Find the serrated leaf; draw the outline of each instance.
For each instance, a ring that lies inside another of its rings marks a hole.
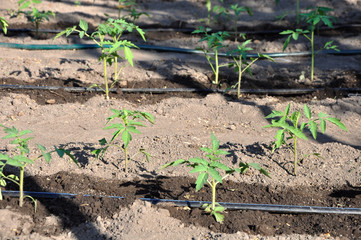
[[[124,148],[127,148],[129,143],[132,139],[132,137],[130,133],[126,130],[124,130],[122,134],[122,137],[121,138],[124,143]]]
[[[160,169],[161,169],[171,166],[176,166],[182,164],[186,162],[186,160],[182,159],[178,159],[178,160],[168,163],[160,167]]]
[[[216,212],[212,212],[212,213],[215,217],[216,221],[222,223],[224,220],[224,215],[220,214],[222,213]]]
[[[336,118],[330,117],[329,117],[325,119],[339,127],[341,129],[345,131],[349,131],[348,130],[344,124],[340,121],[341,120]]]
[[[202,174],[201,172],[197,178],[196,183],[196,191],[198,191],[203,187],[206,182],[208,178],[208,173],[204,172],[202,172]]]
[[[42,154],[42,155],[47,163],[49,163],[51,160],[51,153],[47,152],[46,153],[46,148],[43,146],[39,144],[37,144],[38,148],[41,150]]]
[[[84,31],[87,32],[88,30],[88,23],[85,21],[81,19],[80,19],[79,23],[79,27]]]
[[[304,112],[306,116],[309,120],[311,119],[312,115],[310,108],[305,104],[304,107]]]
[[[317,134],[318,126],[316,122],[312,121],[311,121],[307,124],[309,124],[308,127],[310,130],[314,139],[318,138],[317,137]]]
[[[206,172],[208,169],[208,167],[203,165],[199,165],[195,166],[191,171],[190,169],[190,173],[202,172]]]
[[[214,167],[219,168],[223,170],[228,171],[232,169],[230,168],[226,165],[222,163],[218,162],[212,162],[210,165],[210,167]]]
[[[219,142],[213,133],[212,131],[211,134],[212,148],[214,151],[219,149],[220,144],[220,140]]]
[[[280,117],[284,116],[284,113],[281,111],[277,111],[273,110],[271,114],[268,115],[264,118],[269,118]]]
[[[217,170],[213,168],[209,168],[208,171],[212,178],[213,178],[217,181],[221,183],[222,183],[222,178],[218,171]]]

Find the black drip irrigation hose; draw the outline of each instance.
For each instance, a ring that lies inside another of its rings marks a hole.
[[[6,43],[0,42],[0,47],[9,48],[21,49],[28,50],[57,50],[92,49],[96,49],[101,48],[95,44],[30,44],[10,43]],[[141,44],[137,45],[139,49],[144,50],[149,50],[163,52],[183,53],[192,54],[205,54],[200,50],[190,49],[171,47],[163,46],[147,45]],[[273,58],[284,57],[296,57],[311,56],[311,51],[306,51],[302,52],[291,52],[283,53],[285,52],[265,53],[261,53]],[[323,50],[319,52],[325,54],[342,55],[357,55],[361,54],[361,49],[356,49],[352,50],[342,50],[338,51],[332,50]],[[224,53],[218,53],[219,56],[224,57],[239,57],[235,55],[231,55]],[[259,56],[258,54],[250,53],[247,54],[247,58],[255,58]],[[110,46],[105,45],[106,48]],[[211,53],[208,54],[212,55]]]
[[[184,93],[186,92],[191,93],[199,92],[212,93],[235,93],[238,91],[234,89],[227,90],[219,89],[193,88],[119,88],[117,89],[113,88],[108,90],[111,92],[138,93],[152,93],[156,94],[169,93],[177,93],[175,92]],[[103,92],[103,90],[99,88],[72,87],[48,86],[42,86],[20,85],[0,85],[0,89],[27,90],[51,90],[49,91],[63,90],[69,92]],[[318,91],[323,91],[327,89],[325,88],[317,88],[315,89],[310,88],[306,89],[241,89],[239,93],[248,94],[257,94],[290,95],[294,95],[309,94]],[[361,88],[327,88],[328,89],[333,91],[344,92],[361,92]]]
[[[138,26],[142,29],[147,32],[174,32],[191,33],[197,29],[195,28],[170,27],[166,27]],[[61,32],[64,30],[50,29],[38,29],[38,31],[34,29],[24,28],[7,28],[7,32],[11,33],[12,32],[30,32],[51,33],[56,34]],[[239,30],[238,32],[241,32],[245,34],[252,35],[263,35],[272,34],[270,35],[278,34],[283,31],[288,29],[283,28],[281,29],[274,29],[254,31],[247,31],[249,30],[243,31]],[[344,24],[340,25],[334,25],[333,28],[323,26],[318,29],[318,31],[330,31],[339,29],[344,30],[350,28],[361,28],[361,24]],[[224,29],[212,29],[209,33],[214,33],[220,31],[224,31]],[[231,35],[236,33],[232,31],[228,31]],[[87,34],[91,35],[93,32],[88,31]],[[1,28],[0,32],[4,32]]]
[[[264,211],[282,213],[297,213],[320,214],[344,214],[361,215],[361,208],[343,208],[329,207],[309,206],[287,205],[261,204],[239,203],[232,203],[220,202],[218,203],[227,209],[232,210],[245,210]],[[125,199],[124,197],[118,196],[107,196],[103,195],[97,196],[88,194],[80,195],[82,194],[60,193],[42,192],[38,192],[24,191],[24,195],[28,195],[35,198],[75,198],[76,196],[93,197],[101,197],[99,198],[108,197],[114,199]],[[168,199],[160,199],[144,198],[140,198],[140,200],[149,202],[153,204],[166,203],[172,203],[178,206],[188,207],[195,208],[200,208],[205,204],[209,204],[212,202],[204,201],[174,200]],[[11,191],[3,190],[2,193],[4,196],[15,197],[19,197],[19,191]]]

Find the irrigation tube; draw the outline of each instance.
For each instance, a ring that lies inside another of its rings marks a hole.
[[[32,44],[6,43],[0,42],[0,47],[9,48],[23,49],[28,50],[63,50],[86,49],[95,49],[100,48],[98,45],[94,44]],[[144,50],[150,50],[166,52],[184,53],[193,54],[204,54],[203,51],[199,50],[181,48],[162,46],[145,45],[139,44],[141,45],[137,45],[139,49]],[[286,53],[282,52],[270,53],[263,53],[273,58],[284,57],[309,56],[311,55],[311,51],[305,51],[303,52],[294,52]],[[356,55],[361,54],[361,49],[356,49],[354,50],[342,50],[338,51],[332,50],[324,50],[320,52],[324,54],[345,55]],[[224,57],[236,57],[238,56],[228,55],[225,53],[218,53],[219,56]],[[247,58],[253,58],[258,57],[258,54],[251,54],[247,54]],[[105,47],[109,47],[107,44]]]
[[[361,215],[361,208],[340,208],[330,207],[308,206],[286,205],[262,204],[236,203],[230,203],[220,202],[218,203],[227,209],[234,210],[246,210],[265,211],[283,213],[306,213],[329,214],[348,214]],[[150,202],[153,204],[164,203],[173,203],[178,206],[197,208],[201,207],[205,204],[212,203],[207,201],[194,201],[182,200],[160,199],[144,198],[140,198],[140,200]],[[25,191],[24,192],[25,195],[29,195],[35,198],[73,198],[77,196],[92,197],[95,195],[84,194],[86,195],[66,193],[37,192]],[[12,197],[19,197],[19,191],[11,191],[3,190],[1,194]],[[124,199],[124,197],[118,196],[107,196],[101,195],[98,197],[107,197],[115,199]]]
[[[116,89],[112,88],[108,90],[111,92],[138,93],[160,93],[189,92],[195,92],[218,93],[235,93],[238,91],[234,89],[227,90],[219,89],[190,88],[120,88]],[[63,90],[69,92],[85,92],[89,91],[102,92],[103,90],[99,88],[93,88],[89,89],[84,87],[71,87],[49,86],[42,86],[20,85],[0,85],[0,89],[32,90]],[[246,94],[262,94],[285,95],[291,95],[308,94],[313,92],[326,90],[326,88],[320,88],[312,89],[306,88],[308,89],[241,89],[240,92]],[[336,91],[355,92],[361,92],[361,88],[328,88],[328,89]]]

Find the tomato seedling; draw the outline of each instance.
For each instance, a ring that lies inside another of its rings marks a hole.
[[[291,104],[289,103],[286,108],[284,112],[278,111],[273,110],[272,113],[264,118],[272,118],[271,124],[264,126],[264,128],[280,128],[277,132],[275,136],[276,141],[273,143],[273,147],[272,152],[273,153],[275,149],[279,148],[283,145],[289,148],[293,152],[294,174],[296,177],[297,172],[296,172],[298,164],[302,162],[306,158],[311,155],[315,156],[320,157],[320,154],[314,153],[303,155],[303,157],[299,159],[298,156],[298,151],[297,147],[298,139],[308,140],[308,139],[304,132],[306,127],[308,128],[312,135],[315,140],[316,140],[319,127],[323,134],[326,130],[326,121],[334,124],[344,131],[348,131],[344,124],[337,118],[331,117],[326,114],[322,112],[319,113],[317,118],[313,118],[310,108],[305,104],[303,110],[304,114],[308,121],[302,122],[299,127],[299,121],[302,114],[300,110],[297,110],[290,114],[290,108]],[[294,143],[288,143],[287,140],[292,140],[290,141]]]
[[[148,17],[150,17],[148,13],[146,12],[138,12],[136,9],[137,5],[136,0],[118,0],[118,19],[123,19],[127,21],[132,21],[133,23],[143,15],[145,15]],[[122,10],[124,10],[129,13],[128,14],[122,17],[120,15]]]
[[[42,1],[40,0],[19,0],[18,3],[18,14],[21,13],[25,15],[29,22],[31,22],[35,27],[36,33],[35,35],[38,39],[39,35],[39,24],[45,20],[49,21],[50,19],[48,18],[52,17],[55,18],[55,13],[51,11],[40,11],[33,5],[42,3]],[[33,8],[30,12],[30,10],[26,11],[21,11],[29,7]]]
[[[235,41],[236,43],[238,39],[238,35],[244,37],[244,34],[238,34],[238,24],[237,24],[242,12],[247,12],[249,16],[253,15],[252,9],[248,7],[239,6],[238,4],[234,4],[227,8],[226,8],[220,5],[214,6],[213,10],[216,14],[216,18],[218,18],[218,20],[221,16],[225,16],[227,23],[230,19],[233,23],[233,28],[235,35]]]
[[[233,88],[237,87],[237,97],[240,98],[241,94],[240,95],[240,90],[241,86],[242,76],[245,71],[252,75],[251,68],[250,70],[251,65],[261,58],[265,58],[269,60],[274,61],[273,58],[272,58],[265,54],[258,54],[258,58],[250,58],[251,62],[247,62],[247,51],[249,51],[254,50],[251,48],[246,46],[252,41],[250,40],[246,40],[246,41],[242,43],[243,44],[237,46],[237,49],[231,51],[227,54],[233,57],[234,63],[229,64],[230,67],[235,67],[235,71],[238,72],[238,82],[234,85],[230,87]],[[239,57],[234,57],[237,56]]]
[[[314,78],[314,59],[317,54],[321,51],[325,49],[332,49],[339,52],[337,45],[333,45],[333,41],[329,41],[320,49],[315,53],[314,46],[314,33],[317,26],[323,23],[329,27],[333,28],[332,22],[335,22],[335,17],[326,15],[329,12],[334,10],[329,8],[323,7],[313,7],[310,12],[306,13],[302,13],[301,16],[309,25],[309,29],[305,30],[301,29],[283,31],[279,34],[286,35],[290,35],[286,39],[283,46],[283,51],[286,49],[292,37],[296,42],[301,34],[303,36],[310,41],[311,45],[311,82]]]
[[[196,191],[199,191],[207,182],[211,188],[212,194],[212,199],[211,204],[205,204],[202,206],[205,210],[207,212],[214,216],[217,222],[223,222],[225,216],[220,213],[225,211],[225,208],[216,202],[216,186],[232,173],[237,172],[242,174],[246,172],[251,166],[266,176],[270,177],[269,173],[265,169],[261,168],[259,164],[255,163],[243,163],[241,162],[237,168],[228,167],[228,166],[220,162],[222,155],[226,155],[231,154],[224,150],[219,149],[220,145],[220,141],[211,133],[212,148],[204,147],[199,148],[206,153],[207,159],[198,157],[189,159],[188,160],[180,159],[169,163],[162,166],[161,169],[171,166],[176,166],[181,164],[185,164],[189,167],[191,167],[190,173],[197,173],[199,174],[196,181]],[[225,174],[222,178],[221,171],[224,171]]]
[[[215,80],[211,82],[217,85],[219,84],[219,68],[222,67],[228,66],[228,64],[219,64],[219,60],[218,56],[219,50],[220,49],[224,47],[223,42],[226,38],[230,36],[228,32],[224,31],[223,32],[221,31],[214,33],[209,34],[210,28],[205,28],[201,26],[196,30],[191,33],[194,34],[202,34],[205,36],[198,41],[199,42],[207,41],[207,48],[197,48],[201,50],[202,50],[205,55],[208,62],[212,70],[215,75]]]
[[[29,157],[29,141],[33,138],[31,137],[23,138],[23,136],[33,132],[30,130],[26,130],[20,131],[14,127],[9,128],[3,125],[0,125],[4,130],[7,135],[1,139],[14,139],[9,143],[16,145],[13,155],[5,154],[0,154],[0,187],[5,187],[7,183],[7,180],[12,182],[19,186],[19,190],[20,194],[19,199],[19,206],[22,207],[24,198],[30,198],[34,202],[36,211],[36,201],[33,197],[26,195],[24,197],[24,172],[25,168],[28,164],[32,164],[38,159],[43,158],[48,163],[50,162],[52,157],[51,154],[55,151],[61,159],[65,155],[69,156],[78,166],[78,162],[72,154],[68,151],[64,149],[55,147],[55,150],[48,152],[44,146],[37,144],[37,148],[42,152],[39,156],[33,158]],[[20,169],[20,173],[19,177],[13,174],[5,175],[3,171],[5,166],[9,165]],[[1,190],[0,188],[0,200],[2,199]]]
[[[0,24],[5,35],[6,33],[7,35],[7,31],[8,23],[4,17],[0,17]]]
[[[125,166],[125,172],[128,172],[128,162],[132,159],[139,153],[143,154],[148,162],[149,162],[151,155],[146,152],[144,148],[140,148],[137,153],[130,157],[128,155],[128,146],[132,138],[131,133],[136,133],[138,134],[142,133],[136,127],[146,127],[142,122],[147,121],[154,125],[154,116],[146,112],[126,110],[127,109],[119,110],[111,109],[113,115],[107,118],[107,126],[113,119],[120,119],[122,123],[114,123],[109,125],[104,128],[104,130],[111,129],[116,129],[109,143],[104,137],[99,142],[102,148],[93,150],[92,153],[96,155],[98,159],[101,157],[103,157],[108,148],[112,146],[118,147],[120,149],[124,152]],[[121,137],[122,144],[115,142],[120,135]]]
[[[131,66],[133,66],[133,59],[134,57],[131,48],[139,48],[134,44],[127,40],[121,40],[120,38],[125,31],[131,32],[134,30],[136,30],[145,42],[145,34],[142,29],[137,26],[122,19],[117,19],[115,20],[110,18],[103,24],[99,24],[95,32],[89,35],[87,32],[88,30],[88,26],[87,22],[80,20],[79,24],[80,30],[77,29],[77,26],[74,26],[63,31],[57,34],[54,39],[55,39],[63,35],[69,36],[74,31],[79,33],[79,37],[82,38],[85,36],[89,38],[95,42],[101,49],[101,56],[99,57],[99,61],[103,61],[104,71],[104,81],[105,89],[97,84],[93,84],[88,88],[98,87],[105,92],[107,101],[109,98],[109,91],[119,80],[119,75],[122,69],[125,65],[118,68],[118,59],[126,59]],[[107,69],[107,64],[112,65],[114,62],[114,79],[113,83],[109,86],[108,82]],[[124,58],[117,53],[120,51],[124,51]],[[108,41],[107,37],[112,38]]]

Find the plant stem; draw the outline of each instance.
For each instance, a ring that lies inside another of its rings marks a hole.
[[[104,59],[104,74],[105,86],[106,100],[109,100],[109,92],[108,85],[107,72],[107,68],[106,66],[107,62],[105,57]]]
[[[215,61],[216,65],[215,74],[215,84],[218,85],[219,79],[219,71],[218,56],[218,51],[219,50],[215,49]]]
[[[215,208],[216,198],[216,185],[217,185],[213,177],[212,180],[212,187],[211,185],[212,189],[212,208],[211,206],[212,212]]]
[[[19,201],[19,206],[22,207],[23,205],[24,194],[23,192],[24,176],[24,167],[20,167],[20,179],[19,190],[20,194]]]
[[[314,75],[314,30],[312,30],[311,35],[311,81],[313,81]]]
[[[127,174],[128,170],[128,158],[127,147],[124,148],[125,158],[125,171]]]
[[[297,137],[295,136],[293,137],[294,143],[294,175],[296,176],[297,173],[296,172],[298,162],[297,149]]]
[[[242,56],[240,56],[240,63],[238,64],[239,70],[238,84],[237,89],[237,97],[240,98],[240,95],[241,83],[243,71],[242,70]]]

